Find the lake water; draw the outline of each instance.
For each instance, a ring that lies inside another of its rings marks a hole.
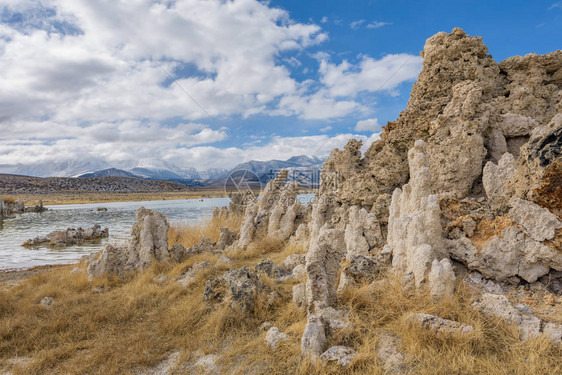
[[[16,215],[12,218],[4,220],[0,227],[0,269],[26,268],[40,265],[53,264],[64,264],[76,262],[83,256],[99,250],[106,243],[122,242],[129,237],[130,229],[135,219],[136,210],[142,206],[146,208],[160,212],[167,217],[171,224],[181,222],[196,223],[210,218],[214,207],[228,206],[229,198],[209,198],[211,199],[168,200],[136,202],[120,202],[47,206],[48,210],[42,213],[28,213]],[[103,239],[100,243],[54,249],[46,246],[34,248],[25,248],[20,245],[26,240],[70,227],[78,227],[87,228],[99,223],[104,228],[109,228],[109,238]],[[107,211],[98,211],[97,207],[106,207]]]
[[[230,198],[207,198],[209,199],[169,200],[134,202],[120,202],[47,206],[48,210],[42,213],[30,213],[20,214],[0,222],[0,269],[18,269],[50,264],[65,264],[77,262],[81,257],[98,251],[107,243],[120,243],[129,238],[130,229],[135,220],[135,215],[138,208],[143,207],[160,212],[168,218],[170,224],[179,223],[197,223],[211,218],[214,207],[220,207],[229,205]],[[96,224],[109,228],[109,238],[103,239],[101,243],[59,248],[51,248],[47,246],[42,246],[34,248],[27,248],[20,246],[26,240],[55,231],[78,227],[87,228]],[[298,195],[299,200],[305,205],[315,196],[312,194]],[[97,211],[98,207],[105,207],[108,211]]]

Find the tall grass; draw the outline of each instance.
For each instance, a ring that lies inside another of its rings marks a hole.
[[[398,278],[387,275],[371,284],[348,290],[340,299],[338,308],[347,309],[347,319],[353,323],[353,327],[328,337],[328,345],[349,345],[357,351],[357,357],[346,370],[331,364],[312,363],[300,356],[300,342],[306,322],[306,313],[293,305],[290,294],[296,281],[276,282],[262,276],[270,291],[259,299],[255,311],[248,315],[222,304],[216,305],[204,302],[202,298],[206,281],[223,273],[226,267],[214,264],[220,255],[198,254],[179,264],[156,264],[126,280],[107,277],[89,282],[86,273],[69,272],[76,266],[61,267],[29,279],[15,286],[0,288],[0,372],[9,371],[13,374],[132,374],[142,369],[155,366],[174,352],[180,352],[178,373],[199,373],[181,365],[192,363],[197,357],[207,354],[219,354],[218,366],[223,374],[381,374],[382,370],[374,352],[380,331],[391,332],[402,339],[402,348],[408,355],[410,372],[416,374],[549,374],[562,373],[562,351],[542,336],[524,343],[519,341],[517,330],[504,322],[482,315],[471,307],[472,296],[470,291],[460,286],[453,297],[436,303],[426,293],[410,294],[404,291]],[[255,264],[266,256],[279,263],[288,255],[305,251],[304,247],[263,238],[245,251],[233,250],[228,254],[233,260],[231,268]],[[405,318],[410,311],[431,313],[475,326],[474,333],[461,337],[435,335],[409,323]],[[230,226],[225,221],[172,228],[170,238],[187,246],[197,243],[202,235],[217,240],[219,226]],[[269,321],[289,336],[274,351],[264,344],[265,333],[257,328],[265,321]],[[204,260],[213,263],[199,274],[195,283],[187,289],[174,281],[195,263]],[[47,308],[38,302],[46,296],[54,297],[54,303]],[[169,277],[164,283],[153,280],[160,273]],[[13,364],[16,358],[30,360],[19,366]],[[268,302],[272,294],[276,296],[272,305]],[[93,287],[104,287],[101,292]]]

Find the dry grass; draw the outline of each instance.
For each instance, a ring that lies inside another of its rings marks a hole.
[[[547,374],[562,373],[561,351],[542,337],[521,344],[515,328],[496,319],[487,318],[471,308],[471,294],[462,288],[452,298],[436,303],[423,293],[411,295],[403,291],[397,278],[388,277],[373,284],[348,291],[342,296],[339,307],[349,309],[348,319],[353,322],[353,328],[329,338],[329,345],[339,344],[352,346],[359,353],[348,369],[343,370],[335,366],[310,363],[300,356],[300,341],[306,322],[305,313],[294,306],[291,300],[292,282],[276,283],[266,278],[262,279],[278,296],[273,305],[265,304],[266,298],[260,299],[255,312],[249,316],[223,305],[211,305],[202,300],[206,280],[224,273],[224,267],[212,266],[202,271],[193,286],[184,288],[174,281],[194,263],[204,260],[215,262],[219,255],[199,254],[180,264],[158,264],[126,280],[104,278],[89,282],[85,273],[70,273],[73,266],[57,268],[31,278],[16,286],[0,289],[0,370],[10,371],[14,374],[84,374],[126,374],[157,365],[175,351],[180,351],[180,363],[192,363],[199,355],[218,354],[222,373],[235,374],[382,374],[374,352],[379,331],[390,331],[402,338],[403,348],[411,359],[411,374]],[[288,255],[305,251],[302,247],[266,239],[257,242],[246,252],[233,250],[228,254],[233,260],[232,268],[255,264],[266,256],[280,264]],[[466,337],[436,336],[408,323],[404,318],[410,312],[432,313],[475,326],[474,332]],[[204,235],[216,241],[218,228],[227,224],[222,222],[176,229],[170,236],[188,246]],[[257,329],[263,321],[269,321],[290,337],[273,351],[264,344],[265,333]],[[56,301],[47,309],[38,303],[45,296],[52,296]],[[31,358],[26,366],[12,367],[15,358]],[[169,280],[159,283],[152,279],[159,274],[166,274]],[[178,373],[199,373],[198,370],[178,369]],[[92,291],[92,287],[104,286],[102,294]]]
[[[168,232],[168,241],[170,246],[177,243],[181,244],[187,248],[199,243],[201,239],[205,237],[209,238],[214,242],[218,241],[221,227],[226,227],[232,230],[239,230],[242,219],[240,216],[229,216],[229,218],[221,217],[201,223],[193,224],[186,223],[173,225]]]
[[[0,198],[4,201],[5,204],[13,204],[17,203],[17,199],[14,197],[5,195]]]

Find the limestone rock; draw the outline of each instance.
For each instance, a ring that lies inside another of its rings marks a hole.
[[[306,276],[306,270],[305,265],[300,264],[296,266],[295,266],[292,271],[291,274],[292,278],[297,281],[304,280]]]
[[[265,290],[265,285],[259,279],[255,271],[244,266],[237,270],[231,270],[216,278],[209,280],[206,285],[204,291],[203,300],[211,302],[219,302],[228,301],[231,306],[238,306],[245,312],[249,312],[253,311],[257,297],[260,292]]]
[[[553,214],[548,210],[533,203],[522,199],[515,198],[510,201],[511,208],[509,212],[510,219],[522,226],[523,230],[534,240],[540,242],[553,239],[556,234],[556,230],[562,228],[562,223],[557,216]]]
[[[344,291],[347,287],[355,285],[362,282],[370,282],[378,275],[383,272],[386,268],[382,260],[372,257],[358,255],[351,258],[348,265],[342,269],[338,286],[338,294]]]
[[[506,296],[494,294],[486,293],[482,295],[481,300],[472,304],[479,310],[486,314],[493,315],[514,323],[519,327],[521,340],[525,341],[540,334],[541,320],[536,317],[523,311],[519,310],[514,307]]]
[[[562,325],[560,324],[552,323],[548,323],[546,324],[545,324],[542,331],[548,337],[554,342],[558,344],[560,346],[562,346]]]
[[[393,254],[392,265],[394,270],[402,273],[412,279],[416,287],[420,287],[426,281],[432,265],[433,260],[444,258],[440,218],[440,209],[437,196],[431,194],[431,178],[429,170],[427,157],[423,151],[425,142],[419,140],[408,154],[411,178],[409,183],[394,191],[390,208],[388,231],[388,247]]]
[[[322,323],[319,318],[314,317],[309,319],[307,324],[306,324],[302,339],[301,340],[301,354],[313,357],[318,357],[322,353],[325,346],[326,340],[325,332],[324,327]]]
[[[109,236],[109,232],[108,228],[102,229],[101,226],[97,224],[89,228],[84,229],[80,227],[76,229],[74,228],[69,228],[65,231],[56,231],[48,234],[42,237],[41,236],[30,239],[23,243],[22,246],[36,246],[46,244],[50,246],[59,247],[77,245],[81,245],[86,242],[99,240],[103,238],[107,238]]]
[[[179,243],[175,243],[177,244],[174,244],[170,250],[169,249],[171,259],[175,261],[176,262],[180,262],[188,255],[188,251],[187,250],[184,246]]]
[[[180,277],[177,281],[179,284],[185,287],[188,287],[194,284],[197,278],[197,275],[204,269],[209,267],[210,263],[207,261],[202,261],[196,263],[180,276]]]
[[[503,230],[500,236],[496,235],[480,250],[473,246],[469,239],[463,238],[449,242],[448,250],[453,258],[462,262],[471,270],[477,270],[486,278],[502,281],[507,281],[514,276],[518,276],[529,282],[534,282],[540,277],[547,274],[551,269],[562,270],[562,256],[559,252],[528,237],[514,225]]]
[[[497,200],[503,196],[505,189],[504,185],[516,172],[515,160],[512,154],[506,152],[501,157],[497,165],[490,161],[485,166],[483,172],[483,186],[487,196],[491,200]]]
[[[278,328],[276,327],[271,327],[267,332],[265,337],[265,341],[268,346],[272,349],[275,350],[280,341],[286,340],[289,337],[284,333],[280,332]]]
[[[54,302],[54,298],[48,296],[46,297],[45,297],[40,300],[40,304],[45,307],[47,307],[51,306]]]
[[[88,273],[90,278],[101,275],[110,273],[122,276],[127,272],[144,269],[154,262],[163,262],[171,260],[171,254],[168,249],[167,234],[169,227],[167,219],[161,214],[141,207],[136,214],[136,220],[131,229],[131,241],[124,247],[115,247],[111,245],[106,245],[98,254],[94,255],[88,266]]]
[[[347,367],[352,361],[356,354],[354,350],[348,347],[344,346],[333,346],[320,355],[320,359],[331,362],[336,362],[343,367]]]
[[[428,277],[430,293],[433,298],[438,298],[442,296],[452,296],[454,289],[454,283],[456,278],[450,260],[446,258],[439,261],[434,258],[431,269]]]
[[[263,273],[267,275],[268,277],[273,278],[279,278],[282,274],[280,269],[279,268],[272,260],[268,259],[264,259],[255,266],[255,270],[257,274]]]
[[[323,227],[320,231],[316,242],[312,244],[306,256],[306,270],[307,274],[306,291],[307,304],[311,309],[327,307],[332,305],[336,300],[336,282],[340,265],[344,258],[346,250],[344,240],[344,234],[343,230]]]
[[[377,336],[376,349],[376,356],[385,374],[401,374],[406,373],[408,366],[407,367],[408,360],[407,356],[400,348],[401,344],[401,340],[393,334],[387,333],[382,333]]]
[[[305,255],[303,254],[294,254],[290,255],[285,259],[283,263],[283,267],[287,270],[292,270],[298,265],[304,265],[305,263]]]
[[[304,283],[300,284],[298,284],[294,286],[293,287],[293,302],[297,307],[301,307],[305,306],[306,302],[306,288]]]
[[[369,254],[373,248],[382,246],[383,242],[381,229],[374,213],[369,213],[365,208],[361,208],[357,206],[351,206],[348,210],[348,222],[345,228],[346,257],[349,261],[351,257],[359,255],[369,255]]]
[[[463,324],[458,322],[443,318],[433,315],[421,313],[413,313],[408,316],[409,321],[420,323],[423,328],[434,331],[438,333],[453,334],[459,334],[463,335],[471,332],[475,329],[472,326]]]

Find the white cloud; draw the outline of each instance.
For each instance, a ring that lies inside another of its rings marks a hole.
[[[328,21],[328,17],[326,16],[324,16],[322,17],[320,22],[323,23],[327,23]]]
[[[332,126],[326,126],[324,127],[319,129],[320,131],[324,133],[325,132],[332,130]]]
[[[310,54],[309,48],[320,45],[329,38],[319,25],[295,22],[287,12],[256,0],[192,0],[162,1],[140,0],[125,2],[105,0],[4,0],[0,11],[14,20],[0,25],[0,164],[31,163],[88,157],[118,162],[131,159],[148,158],[172,159],[181,154],[182,166],[220,166],[248,156],[239,148],[220,148],[214,144],[228,139],[228,130],[201,124],[209,120],[199,107],[184,93],[183,88],[220,124],[236,116],[293,116],[303,119],[333,120],[347,115],[361,106],[358,93],[375,92],[393,70],[408,58],[412,59],[383,88],[388,91],[417,76],[421,67],[419,58],[406,55],[390,55],[378,60],[365,56],[356,64],[346,61],[334,65],[325,51],[316,51],[313,56],[319,61],[319,80],[299,80],[290,75],[293,68],[316,77],[313,66],[302,67],[300,56]],[[309,136],[292,139],[275,139],[268,146],[278,146],[278,157],[290,154],[282,148],[296,152],[307,148],[294,144],[299,140],[310,147]],[[257,157],[268,153],[255,147],[249,154]],[[168,74],[178,80],[174,85]]]
[[[363,56],[360,62],[356,66],[345,60],[339,65],[333,64],[326,60],[322,60],[319,71],[322,74],[321,81],[326,87],[332,97],[352,97],[363,91],[375,92],[384,91],[391,91],[404,82],[413,82],[416,78],[421,70],[422,61],[421,57],[405,54],[391,54],[377,60],[367,56]]]
[[[369,119],[358,121],[355,127],[355,131],[362,132],[371,132],[380,131],[380,126],[377,118],[373,118]]]
[[[356,30],[360,28],[361,26],[365,21],[364,19],[359,19],[361,20],[354,21],[350,23],[350,25],[351,29]]]
[[[391,25],[392,23],[380,21],[372,21],[366,25],[366,28],[371,29],[375,29],[383,27],[387,25]]]
[[[560,2],[553,3],[548,9],[548,10],[552,10],[558,8],[562,9],[562,1],[558,1]]]

